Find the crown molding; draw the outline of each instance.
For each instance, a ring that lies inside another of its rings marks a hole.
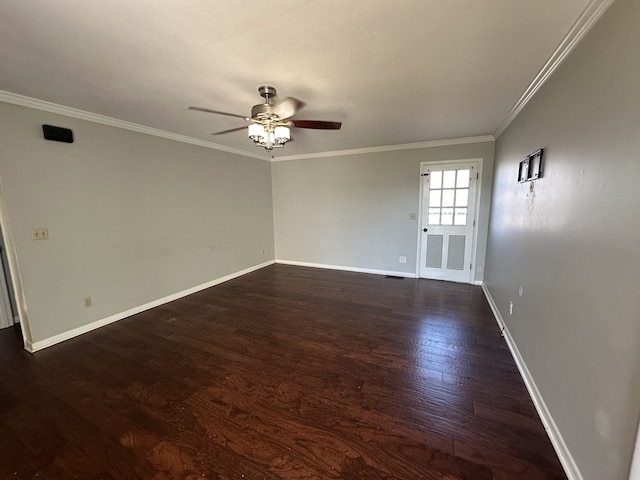
[[[490,142],[496,141],[494,135],[485,135],[483,136],[469,137],[412,143],[351,149],[345,150],[322,152],[306,154],[288,155],[277,157],[272,157],[272,162],[329,157],[375,153],[392,151],[427,148],[475,143]]]
[[[309,158],[316,158],[390,151],[422,148],[451,145],[492,141],[496,139],[491,135],[483,136],[395,145],[363,148],[348,150],[322,152],[310,154],[290,155],[279,157],[271,157],[261,154],[249,152],[187,136],[181,135],[110,117],[50,102],[0,90],[0,102],[12,104],[105,125],[159,137],[171,140],[226,152],[252,158],[268,161],[282,161]]]
[[[134,123],[57,104],[37,99],[0,90],[0,102],[17,105],[96,123],[163,138],[175,141],[194,145],[267,161],[270,160],[268,156],[252,153],[206,141],[157,129]]]
[[[502,122],[494,133],[494,137],[498,138],[506,129],[560,65],[593,26],[612,3],[615,0],[592,0],[572,26],[557,48],[546,63]]]

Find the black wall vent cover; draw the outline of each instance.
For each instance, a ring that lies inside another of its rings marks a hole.
[[[57,141],[67,143],[74,143],[73,134],[72,130],[65,128],[59,127],[43,124],[42,127],[44,138],[48,140]]]

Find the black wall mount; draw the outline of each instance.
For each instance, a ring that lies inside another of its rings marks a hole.
[[[542,177],[543,167],[543,156],[544,150],[541,148],[521,160],[519,164],[518,181],[521,183],[532,180],[535,180]]]
[[[43,124],[42,127],[43,135],[46,140],[49,140],[67,143],[73,143],[74,139],[72,130],[70,129]]]

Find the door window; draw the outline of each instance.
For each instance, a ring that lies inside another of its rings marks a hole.
[[[447,225],[466,226],[468,221],[468,211],[470,176],[471,172],[468,168],[458,170],[432,171],[430,175],[429,205],[428,218],[428,225]]]

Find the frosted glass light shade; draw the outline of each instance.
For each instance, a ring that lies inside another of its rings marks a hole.
[[[282,144],[283,144],[290,140],[290,131],[288,127],[284,126],[279,126],[275,128],[274,133],[275,139],[277,143]]]
[[[263,126],[259,124],[253,123],[248,126],[248,136],[254,141],[259,142],[264,140],[265,135],[265,131]]]

